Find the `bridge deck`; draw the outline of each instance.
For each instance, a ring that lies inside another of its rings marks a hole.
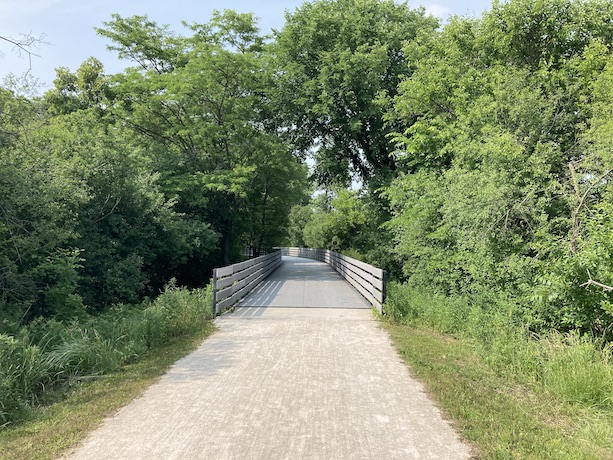
[[[240,302],[238,306],[261,307],[291,307],[314,308],[371,308],[370,304],[332,268],[325,263],[303,258],[284,256],[282,265],[244,299]]]
[[[387,334],[379,327],[359,295],[323,264],[307,260],[286,259],[283,269],[243,303],[261,308],[241,307],[214,320],[219,329],[193,353],[179,361],[139,398],[107,420],[68,459],[73,460],[150,460],[154,459],[227,460],[370,460],[444,459],[459,460],[471,458],[470,448],[461,442],[426,394],[422,385],[413,379],[397,354]],[[281,308],[282,305],[312,308]]]

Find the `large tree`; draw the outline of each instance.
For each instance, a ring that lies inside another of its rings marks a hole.
[[[138,65],[116,79],[116,100],[115,109],[136,132],[150,140],[155,168],[160,172],[167,196],[176,198],[178,211],[210,223],[220,235],[220,250],[222,257],[213,263],[228,264],[237,257],[246,244],[258,246],[272,243],[273,229],[283,228],[289,209],[299,194],[298,189],[304,188],[304,180],[287,179],[285,171],[291,171],[291,176],[304,177],[306,173],[276,134],[268,129],[261,115],[267,112],[266,86],[269,82],[262,66],[262,40],[253,15],[228,11],[215,12],[210,23],[189,25],[193,34],[190,38],[178,37],[143,17],[122,18],[117,15],[98,32],[114,41],[112,48]]]
[[[277,89],[274,95],[284,128],[294,142],[297,150],[303,154],[314,151],[316,160],[315,175],[321,184],[341,183],[348,184],[352,176],[366,182],[374,178],[385,177],[396,168],[387,134],[394,128],[382,120],[403,76],[410,73],[410,63],[406,62],[403,50],[405,43],[422,34],[429,34],[439,26],[435,18],[426,16],[423,8],[411,10],[406,3],[398,4],[391,0],[319,0],[304,5],[292,13],[286,13],[286,22],[283,28],[275,34],[275,42],[271,48],[277,67],[275,79]]]

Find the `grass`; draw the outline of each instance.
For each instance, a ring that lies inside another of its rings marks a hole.
[[[176,361],[195,349],[213,330],[212,324],[208,323],[209,327],[189,336],[176,338],[168,344],[152,350],[146,357],[134,364],[124,366],[119,371],[86,382],[74,383],[63,401],[33,411],[26,421],[18,425],[0,430],[0,459],[7,460],[55,459],[82,440],[107,417],[139,395],[154,382]]]
[[[575,404],[546,391],[540,391],[532,386],[518,383],[511,373],[494,372],[493,368],[479,356],[470,341],[450,337],[428,329],[387,323],[382,323],[384,328],[388,331],[398,350],[416,377],[423,381],[432,396],[466,441],[474,446],[476,458],[485,459],[513,459],[602,460],[613,459],[613,412],[598,407]]]
[[[210,307],[212,292],[210,287],[192,290],[177,287],[172,283],[154,300],[147,300],[140,305],[118,305],[98,315],[93,315],[68,323],[62,323],[52,319],[38,319],[20,328],[16,335],[0,334],[0,430],[10,425],[19,424],[33,407],[48,405],[50,400],[57,400],[58,389],[63,390],[73,382],[94,379],[116,371],[126,364],[136,362],[153,349],[164,347],[178,337],[190,336],[207,327],[212,315]]]

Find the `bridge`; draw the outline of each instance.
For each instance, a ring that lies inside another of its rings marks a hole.
[[[72,460],[129,459],[251,459],[387,459],[471,459],[471,449],[461,441],[398,356],[387,334],[373,317],[373,305],[361,291],[372,293],[378,289],[354,288],[346,279],[348,268],[314,259],[327,259],[325,254],[308,254],[311,258],[275,254],[230,269],[226,267],[217,272],[216,312],[229,309],[215,320],[218,330],[193,353],[179,361],[155,384],[140,397],[108,419],[68,458]]]
[[[386,291],[386,276],[384,270],[330,250],[303,248],[282,248],[272,253],[240,263],[214,270],[213,277],[213,314],[218,315],[227,308],[237,305],[246,307],[359,308],[375,308],[382,314]]]

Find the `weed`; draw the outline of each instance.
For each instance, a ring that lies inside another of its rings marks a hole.
[[[140,306],[119,305],[98,316],[92,316],[83,321],[67,325],[54,320],[36,320],[19,332],[17,336],[0,335],[0,427],[18,421],[29,408],[42,401],[50,388],[60,388],[64,383],[114,372],[127,363],[135,362],[156,348],[167,345],[179,337],[188,336],[207,328],[211,315],[211,288],[192,290],[178,288],[172,284],[157,299]]]

